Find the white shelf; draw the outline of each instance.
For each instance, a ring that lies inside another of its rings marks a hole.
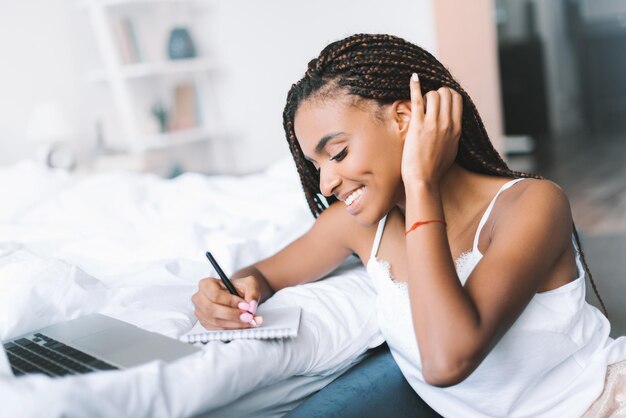
[[[215,134],[207,129],[202,127],[197,127],[183,130],[142,136],[140,141],[145,145],[144,150],[151,151],[166,149],[176,146],[180,146],[190,144],[208,141],[215,137]]]
[[[216,67],[214,60],[206,58],[192,58],[149,63],[142,63],[123,65],[120,69],[120,74],[121,78],[128,79],[152,77],[164,75],[187,74],[209,71]],[[90,71],[87,77],[88,82],[104,82],[110,80],[110,74],[104,69]]]

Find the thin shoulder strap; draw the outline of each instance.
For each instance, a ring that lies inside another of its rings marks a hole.
[[[519,178],[510,181],[506,183],[501,187],[492,200],[489,205],[482,217],[480,221],[474,238],[473,247],[473,251],[478,251],[478,243],[481,231],[485,224],[488,219],[497,199],[501,193],[508,189],[517,183],[525,179],[526,178]]]
[[[374,241],[372,247],[370,258],[372,258],[376,257],[379,247],[386,221],[387,215],[386,215],[379,221]]]

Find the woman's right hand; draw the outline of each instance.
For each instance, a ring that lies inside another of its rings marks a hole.
[[[243,298],[232,294],[228,291],[220,279],[210,277],[201,279],[198,285],[198,290],[191,299],[195,307],[194,313],[204,328],[209,329],[236,329],[247,328],[260,325],[264,319],[260,316],[256,316],[256,311],[260,297],[260,289],[258,281],[253,275],[232,280],[233,285]]]

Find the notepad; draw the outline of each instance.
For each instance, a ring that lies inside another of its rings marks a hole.
[[[275,339],[293,337],[298,335],[301,313],[301,307],[297,306],[265,309],[260,309],[257,314],[263,316],[263,322],[260,326],[251,328],[231,330],[207,330],[198,321],[190,331],[180,337],[181,341],[189,343],[203,342],[204,343],[217,340],[226,341],[238,339]]]

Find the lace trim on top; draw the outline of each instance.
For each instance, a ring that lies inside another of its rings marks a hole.
[[[471,258],[473,252],[472,250],[468,250],[466,251],[461,253],[458,257],[455,262],[455,267],[457,272],[459,272],[463,271],[468,262]]]
[[[394,285],[399,289],[404,291],[408,291],[408,283],[404,281],[397,280],[391,273],[391,267],[389,262],[383,259],[374,256],[371,260],[378,264],[385,274]],[[455,262],[455,266],[457,273],[462,272],[466,265],[471,259],[473,252],[472,250],[467,250],[459,255]]]
[[[390,263],[383,259],[379,258],[375,256],[371,258],[374,262],[378,264],[385,274],[386,277],[400,290],[408,292],[408,286],[407,282],[398,280],[395,279],[391,272],[391,268]]]

